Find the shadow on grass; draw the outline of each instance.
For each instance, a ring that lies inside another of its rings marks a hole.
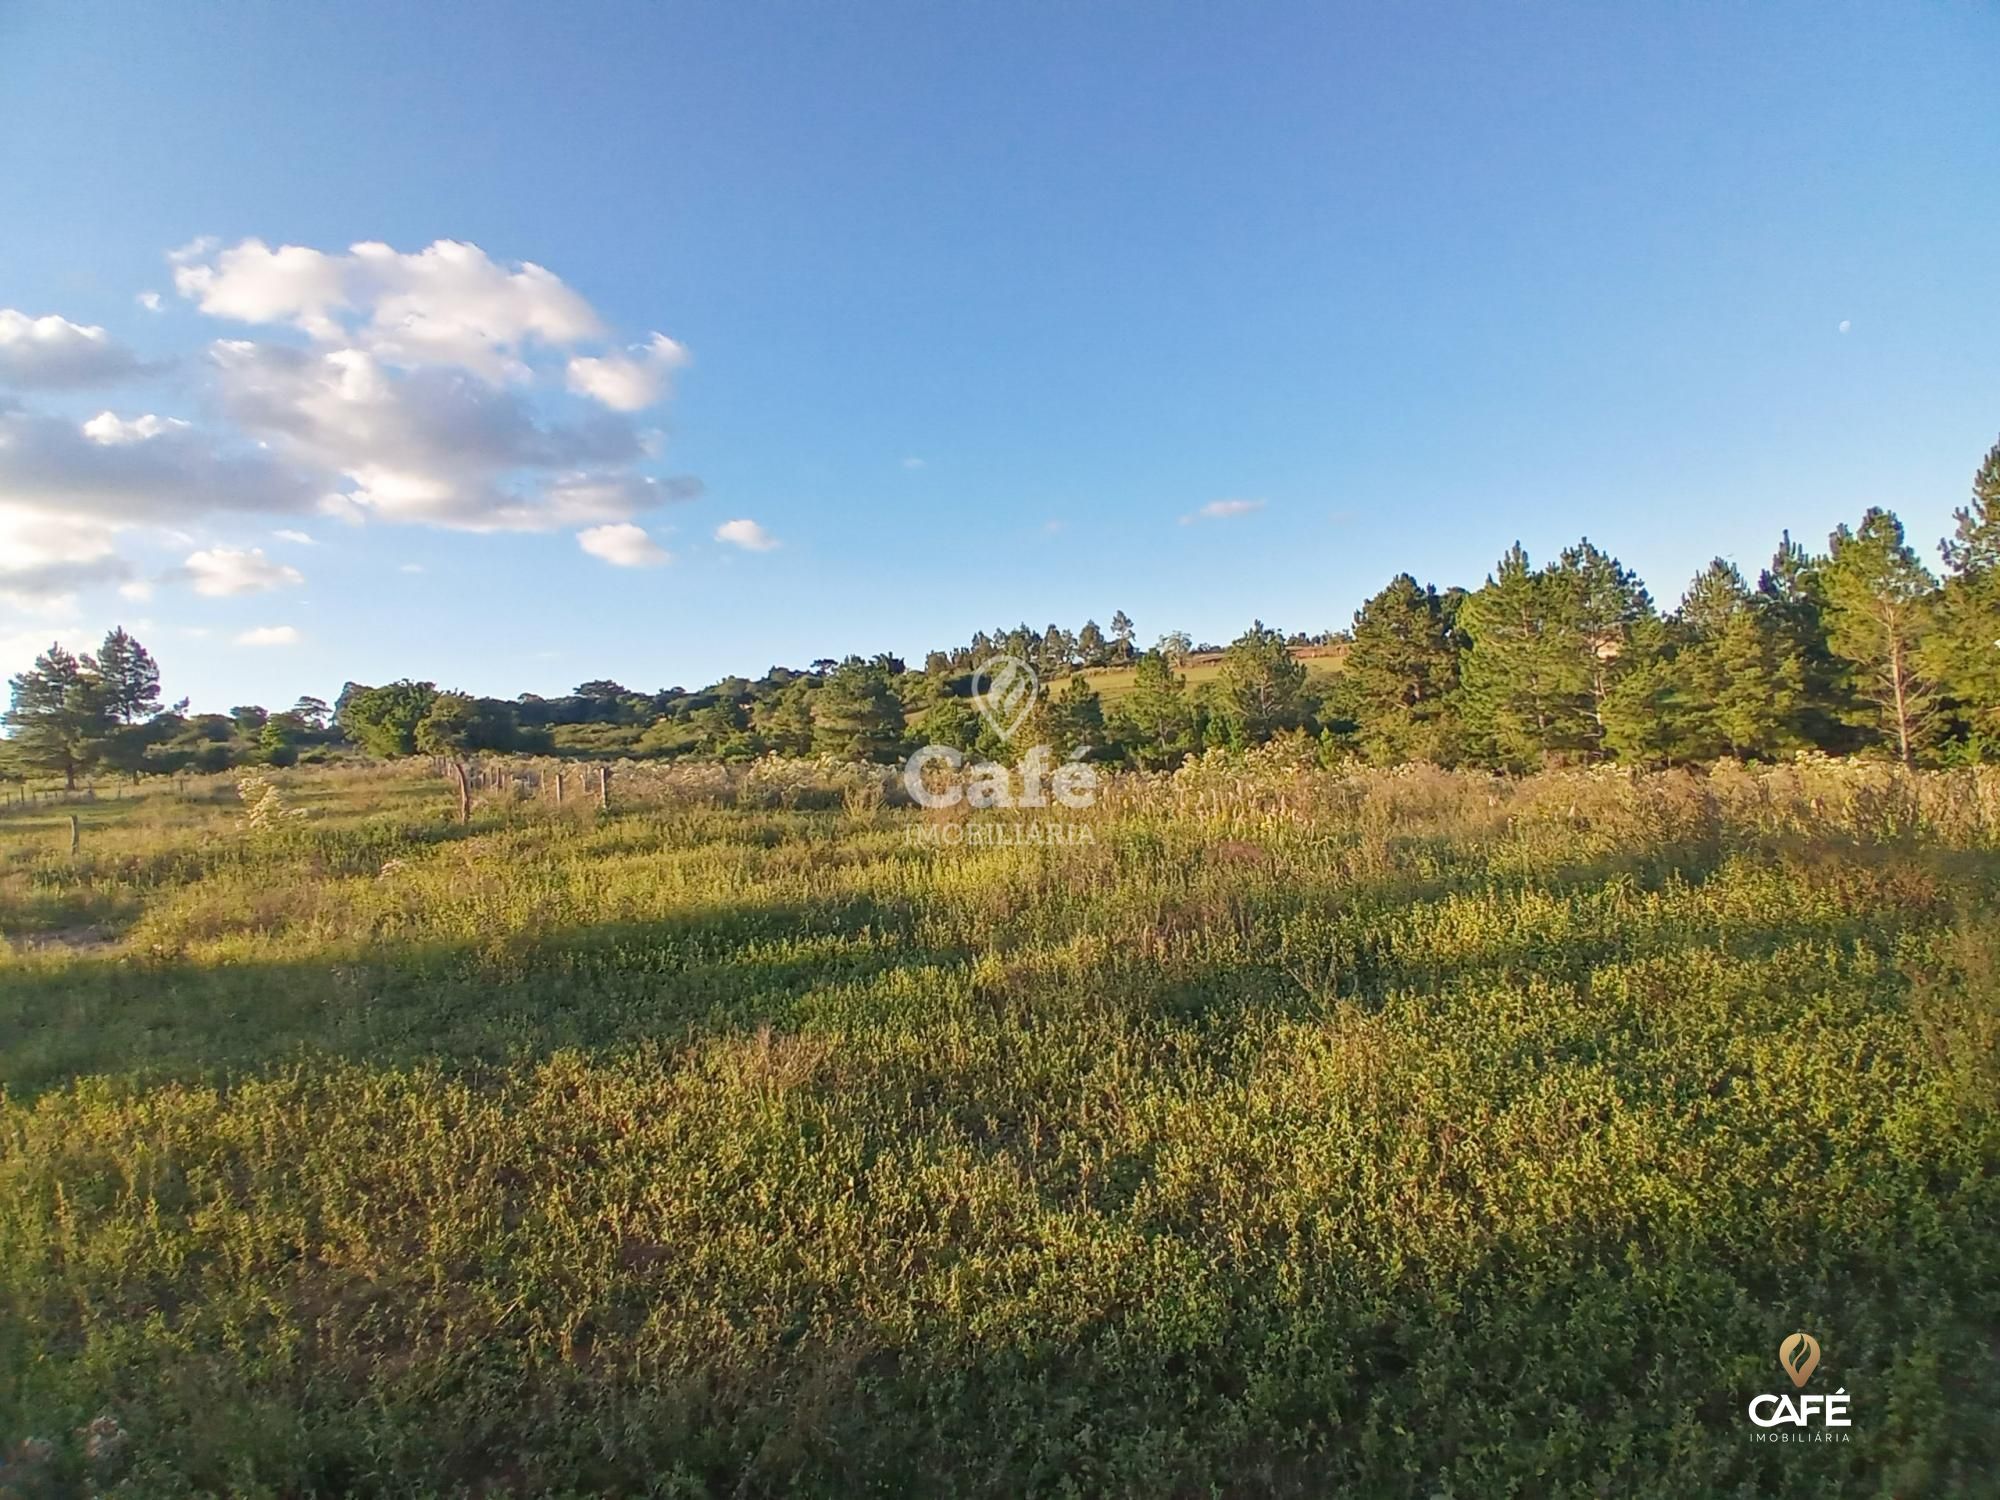
[[[1620,922],[1552,947],[1508,931],[1457,955],[1391,951],[1373,914],[1465,889],[1455,876],[1414,883],[1401,875],[1380,884],[1314,894],[1271,887],[1237,908],[1240,930],[1188,951],[1119,941],[1083,968],[1044,965],[1033,947],[975,984],[975,949],[919,940],[916,916],[904,905],[858,896],[787,905],[724,905],[489,944],[432,945],[291,962],[222,965],[93,955],[84,947],[71,962],[0,969],[0,1084],[18,1099],[97,1073],[148,1081],[225,1078],[317,1051],[379,1066],[435,1061],[481,1067],[566,1048],[605,1049],[643,1041],[680,1042],[708,1034],[895,1015],[911,1025],[960,1001],[991,1008],[1083,1006],[1128,1025],[1226,1027],[1251,1010],[1309,1016],[1339,1002],[1375,1006],[1397,991],[1441,993],[1471,985],[1570,984],[1584,991],[1598,966],[1687,953],[1754,959],[1803,943],[1889,954],[1903,931],[1950,915],[1919,902],[1845,911],[1826,905],[1809,921],[1792,912],[1707,933],[1680,925]],[[1537,888],[1559,894],[1631,875],[1627,861],[1608,861],[1557,870]],[[1963,889],[1991,886],[1997,860],[1986,856]],[[444,824],[420,835],[446,842],[459,832]],[[1329,920],[1300,925],[1319,904]],[[91,948],[115,935],[93,926]],[[1712,871],[1679,872],[1693,886]]]
[[[0,971],[0,1083],[18,1100],[99,1072],[141,1081],[222,1079],[315,1050],[382,1066],[440,1059],[469,1065],[498,1064],[523,1055],[787,1024],[800,1000],[816,990],[867,983],[893,971],[938,971],[964,962],[965,953],[917,947],[904,915],[873,901],[846,901],[814,906],[721,908],[574,930],[530,944],[491,948],[435,945],[400,949],[392,956],[228,966],[102,958]]]

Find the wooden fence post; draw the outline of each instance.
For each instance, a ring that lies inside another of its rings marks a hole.
[[[70,852],[72,856],[77,855],[80,849],[80,824],[78,816],[73,813],[69,815],[70,839]]]
[[[599,801],[600,809],[608,809],[609,803],[608,795],[609,775],[609,766],[600,766],[599,771]]]

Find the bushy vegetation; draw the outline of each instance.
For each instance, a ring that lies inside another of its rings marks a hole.
[[[40,808],[0,820],[0,1071],[0,1485],[149,1494],[1134,1494],[1788,1496],[1987,1494],[2000,1467],[2000,1185],[1999,779],[1830,760],[1638,775],[1607,767],[1507,778],[1430,769],[1329,774],[1289,743],[1110,782],[1080,843],[977,845],[912,837],[945,821],[1018,816],[890,807],[875,772],[832,762],[618,768],[610,811],[490,778],[461,827],[446,783],[407,769],[291,772],[85,805],[81,853]],[[1850,1393],[1852,1441],[1808,1449],[1754,1443],[1744,1403],[1777,1385],[1778,1340],[1803,1327],[1823,1343],[1822,1382]]]

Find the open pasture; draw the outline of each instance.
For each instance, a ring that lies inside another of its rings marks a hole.
[[[0,817],[0,1442],[19,1493],[539,1494],[1977,1495],[1999,1474],[2000,1081],[2000,778],[1828,763],[1712,775],[1322,773],[1255,756],[1110,784],[1081,843],[957,845],[910,837],[938,816],[780,774],[613,780],[613,808],[491,797],[459,828],[446,784],[407,768],[277,775],[284,810],[253,828],[227,780],[87,806],[76,857],[60,806]],[[1813,1388],[1849,1393],[1851,1439],[1813,1447],[1756,1442],[1744,1403],[1783,1384],[1774,1351],[1797,1328],[1824,1346]]]

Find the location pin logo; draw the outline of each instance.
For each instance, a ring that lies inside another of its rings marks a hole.
[[[1002,741],[1011,740],[1033,709],[1039,684],[1034,669],[1018,657],[1003,655],[991,659],[980,666],[973,675],[974,698],[980,712]]]
[[[1779,1350],[1780,1364],[1796,1387],[1803,1387],[1819,1363],[1821,1352],[1819,1343],[1812,1335],[1796,1331],[1783,1341]]]

